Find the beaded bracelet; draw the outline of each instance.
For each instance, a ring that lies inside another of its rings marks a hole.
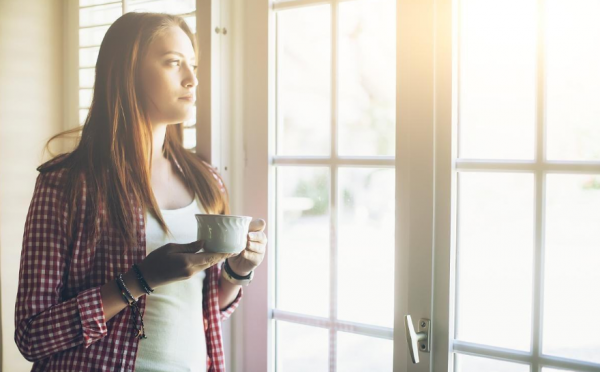
[[[141,271],[138,266],[134,262],[133,267],[133,268],[136,273],[136,275],[143,289],[147,295],[149,295],[155,291],[151,288],[146,281],[141,272]]]
[[[132,323],[136,329],[136,333],[135,337],[138,338],[143,339],[147,339],[147,337],[145,334],[145,332],[143,318],[140,311],[138,305],[137,307],[137,304],[131,308],[134,310],[134,315],[137,311],[137,315],[140,317],[141,326],[138,330],[137,326],[137,322],[135,322],[136,317],[132,317],[133,320]]]
[[[129,298],[130,302],[128,302],[129,305],[136,304],[136,300],[126,286],[123,279],[123,274],[119,274],[118,277],[118,282],[120,289],[126,293],[128,298]]]
[[[147,339],[144,327],[143,318],[139,309],[137,302],[128,289],[125,284],[123,278],[123,274],[119,274],[116,280],[118,286],[124,299],[128,305],[128,306],[132,308],[133,316],[130,318],[133,326],[136,331],[135,338],[140,338]],[[137,323],[136,319],[138,315],[141,323],[141,328],[137,328]]]
[[[135,300],[128,295],[127,292],[124,282],[121,275],[116,279],[116,281],[118,286],[121,292],[121,294],[123,298],[127,304],[127,306],[131,308],[135,316],[135,310],[134,305],[136,304]],[[134,317],[130,317],[133,327],[137,330],[138,330],[137,326],[137,322],[136,322]]]

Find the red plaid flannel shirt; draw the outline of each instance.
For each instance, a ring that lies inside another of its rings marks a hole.
[[[139,342],[145,342],[134,337],[134,329],[130,322],[132,311],[128,306],[107,322],[104,315],[101,297],[101,286],[130,269],[133,263],[140,263],[146,256],[144,217],[141,207],[136,208],[139,226],[138,245],[130,248],[127,254],[123,254],[125,246],[114,228],[109,228],[96,244],[88,243],[86,225],[90,220],[88,213],[90,206],[86,202],[86,188],[83,182],[83,192],[78,204],[74,240],[71,245],[67,245],[66,230],[66,213],[61,184],[65,170],[59,169],[38,175],[33,196],[26,219],[20,265],[18,290],[15,308],[15,341],[22,355],[28,360],[34,362],[32,371],[133,371]],[[202,315],[204,319],[207,351],[207,371],[224,372],[225,366],[221,330],[221,322],[229,317],[237,307],[242,296],[242,290],[228,308],[221,312],[218,301],[218,283],[220,275],[220,265],[215,265],[207,270],[204,282]],[[139,300],[140,311],[144,313],[146,299],[143,295]],[[210,168],[217,179],[216,172]]]

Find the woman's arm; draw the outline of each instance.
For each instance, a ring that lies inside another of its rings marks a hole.
[[[242,287],[241,285],[236,285],[228,281],[223,279],[222,275],[219,275],[219,308],[223,311],[227,309],[237,298],[239,294]],[[245,274],[239,274],[244,277],[250,273],[243,273]]]
[[[247,243],[245,249],[239,254],[233,257],[228,258],[227,261],[232,270],[238,275],[243,277],[247,276],[259,266],[263,260],[266,252],[267,239],[264,230],[266,224],[264,220],[260,219],[253,219],[250,224],[247,236]],[[221,310],[228,307],[236,297],[242,286],[231,283],[219,275],[219,305]]]
[[[64,285],[63,279],[69,257],[66,234],[65,208],[60,187],[60,171],[39,174],[26,220],[20,266],[18,290],[15,308],[15,330],[14,339],[19,350],[27,360],[34,361],[46,358],[51,355],[82,344],[86,347],[106,336],[107,332],[106,321],[126,305],[124,300],[115,296],[115,290],[111,290],[112,285],[117,285],[114,281],[82,291],[75,297],[65,301],[61,297]],[[140,292],[129,274],[127,283],[133,291]]]
[[[125,301],[115,280],[112,280],[101,287],[101,291],[102,305],[105,318],[107,322],[122,310],[128,306]],[[127,288],[136,300],[144,294],[145,294],[134,272],[130,269],[127,273],[123,275],[123,280]]]

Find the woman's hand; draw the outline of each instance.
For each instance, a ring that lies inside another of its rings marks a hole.
[[[264,232],[266,225],[265,221],[261,219],[253,219],[250,224],[246,248],[239,254],[228,259],[229,266],[237,274],[241,276],[246,276],[257,267],[260,265],[264,258],[266,251],[267,238]]]
[[[203,252],[195,253],[203,248],[204,241],[196,241],[186,244],[181,244],[171,243],[158,248],[150,253],[138,266],[149,286],[153,289],[174,282],[189,279],[197,273],[204,270],[233,255],[226,253],[209,253]]]

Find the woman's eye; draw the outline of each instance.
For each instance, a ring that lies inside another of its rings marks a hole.
[[[175,64],[175,66],[180,66],[181,62],[180,60],[172,60],[168,62],[171,64]],[[195,71],[197,70],[198,66],[196,65],[190,65],[194,70]]]

